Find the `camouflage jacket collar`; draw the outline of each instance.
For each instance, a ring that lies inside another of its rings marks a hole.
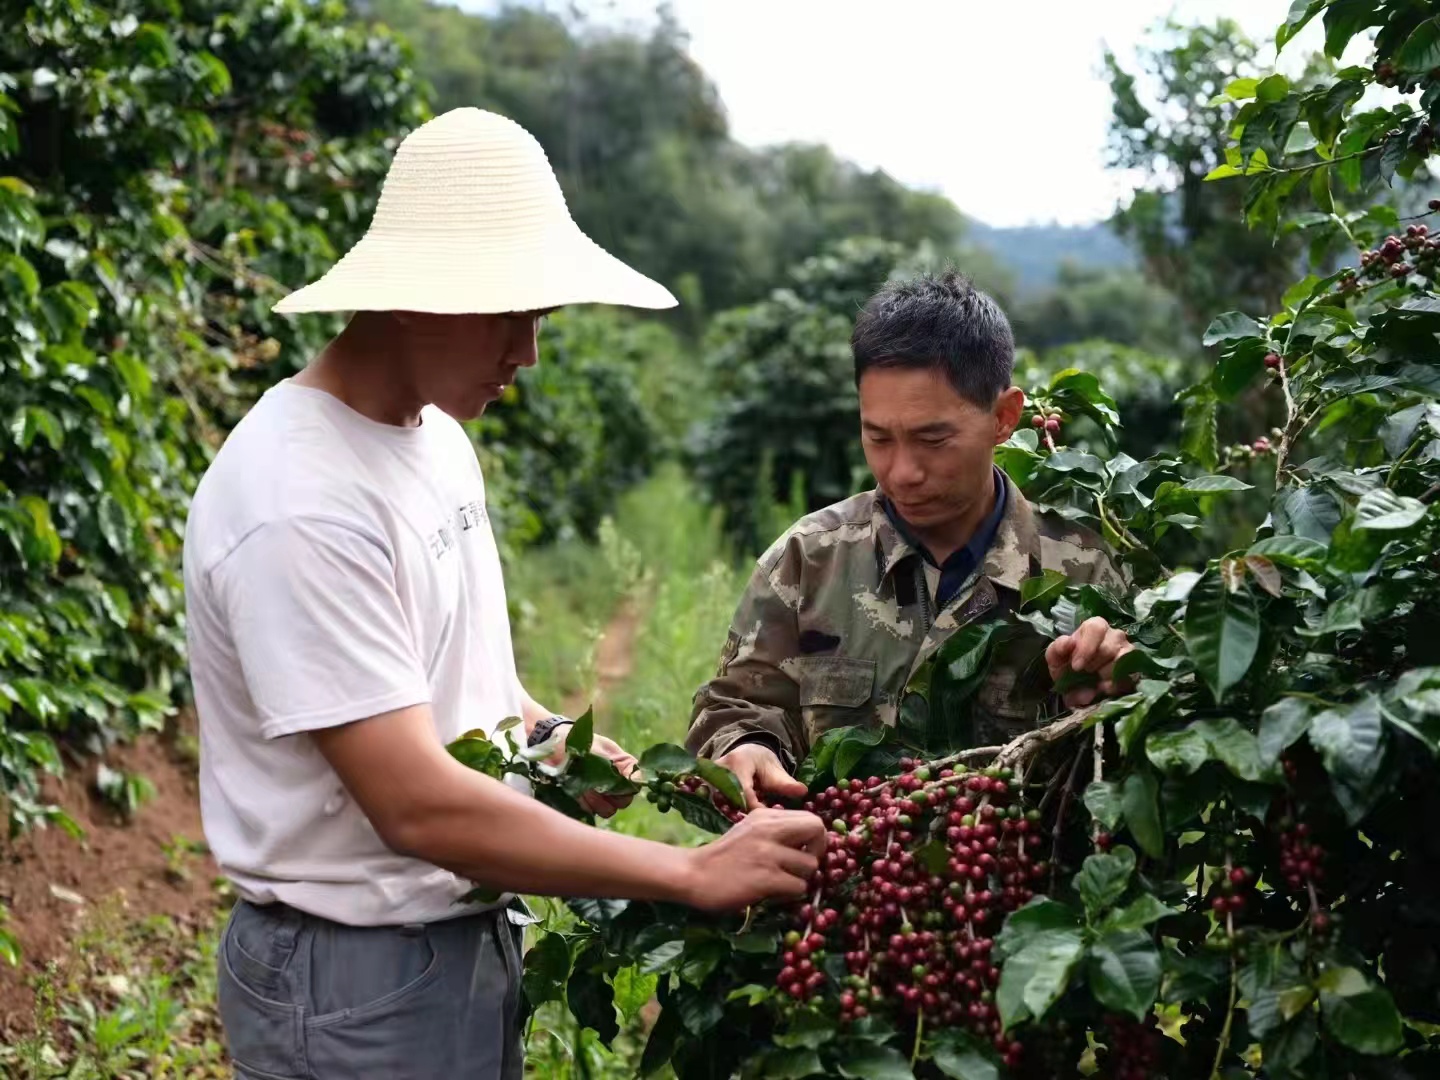
[[[1036,528],[1033,509],[1010,478],[1001,471],[1006,488],[1006,507],[981,568],[981,573],[995,584],[1018,592],[1025,578],[1041,573],[1040,537]],[[882,494],[878,488],[872,492],[871,524],[876,546],[876,554],[880,582],[884,581],[907,557],[921,557],[918,549],[908,541],[885,512]]]

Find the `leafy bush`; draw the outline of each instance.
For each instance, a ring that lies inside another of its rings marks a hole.
[[[60,770],[54,735],[92,752],[141,728],[160,728],[183,683],[180,540],[188,496],[230,420],[244,409],[243,381],[266,382],[282,356],[287,362],[324,342],[323,325],[273,321],[267,311],[280,286],[318,273],[368,212],[387,143],[424,115],[401,50],[393,40],[346,29],[340,4],[130,2],[114,5],[35,0],[0,44],[0,178],[0,562],[0,785],[13,831],[57,815],[39,800],[38,773]]]
[[[1138,587],[1124,595],[1045,574],[1024,584],[1018,613],[960,629],[915,679],[893,730],[837,729],[818,742],[801,771],[814,807],[837,821],[810,900],[717,919],[668,905],[575,901],[579,924],[541,943],[526,964],[531,1002],[561,1003],[606,1042],[616,1035],[615,997],[638,977],[658,974],[661,1009],[641,1062],[643,1074],[669,1063],[680,1076],[1054,1077],[1082,1071],[1117,1077],[1428,1077],[1440,1063],[1440,880],[1433,874],[1436,755],[1440,755],[1440,647],[1426,626],[1440,600],[1439,522],[1432,503],[1440,489],[1440,254],[1421,223],[1387,235],[1350,224],[1358,247],[1351,267],[1289,290],[1283,311],[1263,319],[1232,311],[1215,318],[1205,338],[1220,354],[1209,377],[1189,390],[1183,450],[1139,460],[1115,450],[1114,400],[1093,373],[1064,370],[1029,395],[1041,419],[1001,448],[1000,462],[1034,499],[1103,531]],[[1412,174],[1432,152],[1432,127],[1407,104],[1353,116],[1349,105],[1377,78],[1440,106],[1436,19],[1417,5],[1313,2],[1293,6],[1282,37],[1323,11],[1333,55],[1364,25],[1378,25],[1376,69],[1346,69],[1298,95],[1282,81],[1228,87],[1241,100],[1233,171],[1254,170],[1250,203],[1261,225],[1279,221],[1302,179],[1311,194],[1368,198],[1375,182]],[[1115,667],[1134,692],[1055,719],[1007,746],[957,749],[979,672],[1012,635],[1057,636],[1096,614],[1125,627],[1138,647]],[[1275,470],[1275,495],[1247,540],[1178,575],[1164,565],[1168,535],[1206,531],[1215,506],[1248,486],[1219,468],[1218,414],[1255,388],[1281,404],[1278,436],[1249,450]],[[727,828],[738,796],[732,776],[663,745],[641,757],[650,797],[713,832]],[[588,755],[584,725],[565,767],[536,776],[543,798],[574,812],[573,794],[587,784],[634,790]],[[987,820],[1039,838],[1049,871],[1021,882],[1019,856],[977,829]],[[1042,422],[1056,410],[1094,422],[1094,452],[1063,446],[1063,433]],[[975,780],[1029,800],[1025,814],[984,814]],[[476,766],[505,770],[504,752],[473,739],[451,751]],[[958,976],[933,945],[970,959],[973,973]],[[976,760],[1015,770],[974,777],[958,767]],[[1012,908],[1034,890],[993,935],[996,904]],[[1302,116],[1318,142],[1294,136]]]

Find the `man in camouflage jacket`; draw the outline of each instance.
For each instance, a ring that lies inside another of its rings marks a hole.
[[[866,305],[852,336],[866,459],[880,486],[804,517],[762,555],[736,612],[716,676],[697,692],[688,744],[692,752],[719,760],[737,774],[753,806],[764,793],[799,795],[804,791],[789,775],[821,731],[843,725],[896,722],[902,693],[918,670],[958,628],[1017,609],[1022,581],[1052,569],[1078,582],[1124,587],[1100,537],[1056,515],[1037,513],[993,462],[993,447],[1009,438],[1022,414],[1024,394],[1010,385],[1014,346],[1008,322],[992,300],[955,274],[889,286]],[[1122,632],[1096,618],[1048,645],[1037,632],[1010,638],[998,648],[975,700],[974,733],[978,746],[1006,741],[1038,722],[1117,690],[1110,675],[1114,661],[1131,647]],[[1095,671],[1099,685],[1056,696],[1053,681],[1064,670]]]

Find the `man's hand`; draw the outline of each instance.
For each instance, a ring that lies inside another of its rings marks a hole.
[[[636,758],[610,739],[602,735],[594,734],[590,750],[591,753],[609,760],[621,775],[628,778],[638,765]],[[632,803],[633,795],[607,795],[591,791],[586,793],[578,800],[586,810],[603,818],[609,818]],[[557,764],[563,762],[565,755],[564,738],[553,760]],[[573,726],[568,725],[561,730],[566,737]]]
[[[1077,687],[1062,695],[1065,705],[1070,708],[1083,707],[1099,699],[1129,691],[1129,680],[1113,680],[1112,674],[1115,661],[1134,648],[1123,631],[1111,627],[1104,618],[1094,617],[1081,624],[1074,633],[1056,639],[1048,647],[1045,655],[1051,678],[1057,682],[1066,672],[1093,672],[1099,677],[1095,686]]]
[[[722,837],[700,848],[691,849],[691,870],[683,890],[684,902],[700,909],[715,912],[735,910],[766,899],[797,899],[806,895],[810,877],[816,872],[826,844],[825,827],[820,818],[807,812],[760,809],[753,811]]]
[[[787,773],[774,753],[769,747],[756,743],[746,743],[735,748],[716,762],[734,773],[744,791],[747,811],[763,806],[762,796],[766,794],[799,798],[807,794],[807,788]]]

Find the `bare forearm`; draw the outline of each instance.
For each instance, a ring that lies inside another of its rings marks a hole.
[[[501,783],[457,766],[422,800],[417,800],[392,842],[411,854],[461,875],[485,888],[536,895],[598,896],[683,902],[690,893],[691,861],[687,851],[598,829],[578,823]]]

